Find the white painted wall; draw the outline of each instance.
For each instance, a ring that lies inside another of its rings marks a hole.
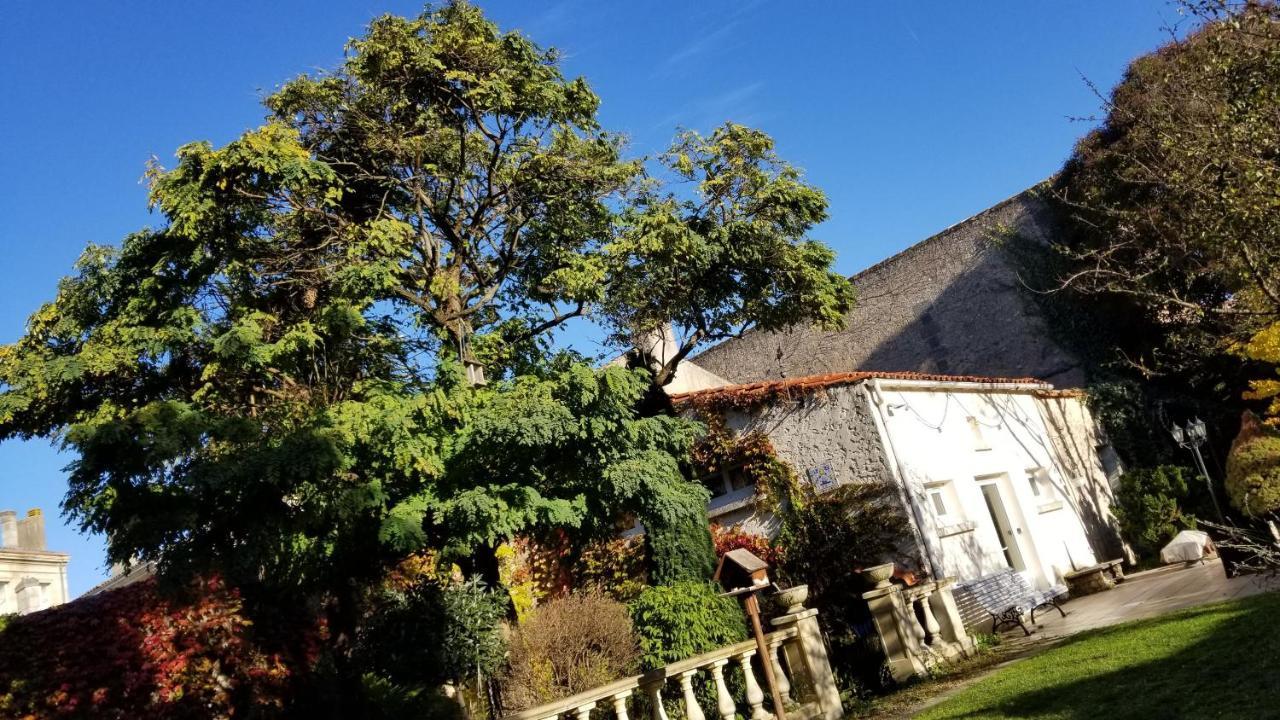
[[[1026,566],[1025,577],[1039,588],[1061,583],[1064,573],[1096,563],[1077,508],[1077,489],[1064,472],[1033,393],[994,389],[979,390],[916,382],[902,383],[872,382],[872,398],[884,428],[886,446],[908,491],[935,572],[962,580],[974,579],[1008,567],[980,486],[990,481],[998,484]],[[1041,468],[1041,483],[1052,487],[1052,497],[1046,489],[1037,497],[1028,478],[1028,470]],[[942,491],[947,513],[939,513],[929,492]]]
[[[69,601],[66,571],[68,555],[61,553],[0,548],[0,614],[37,611]]]

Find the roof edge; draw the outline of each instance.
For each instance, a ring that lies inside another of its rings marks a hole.
[[[905,385],[914,383],[952,384],[958,389],[989,389],[1022,390],[1036,392],[1053,391],[1052,384],[1033,377],[1001,377],[937,374],[900,371],[856,371],[791,378],[717,387],[671,395],[672,403],[677,406],[750,406],[776,399],[808,394],[830,387],[858,384],[867,380],[889,380]]]

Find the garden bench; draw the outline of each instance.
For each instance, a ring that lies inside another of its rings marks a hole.
[[[993,634],[1003,625],[1018,625],[1028,637],[1031,633],[1021,618],[1029,609],[1031,622],[1034,626],[1036,610],[1051,606],[1058,610],[1062,616],[1067,616],[1058,601],[1067,594],[1067,587],[1059,585],[1043,591],[1033,590],[1022,575],[1012,569],[1008,569],[971,582],[957,589],[959,594],[965,595],[991,617]]]

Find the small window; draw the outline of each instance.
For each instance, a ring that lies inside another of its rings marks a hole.
[[[1029,486],[1034,497],[1040,502],[1045,502],[1052,501],[1056,496],[1052,483],[1046,470],[1042,468],[1032,468],[1027,470],[1027,475]]]
[[[733,467],[703,477],[699,481],[710,492],[713,499],[746,488],[755,486],[742,467]]]
[[[927,505],[941,525],[951,525],[964,520],[958,497],[952,483],[948,481],[935,481],[927,484],[925,490],[928,497]]]
[[[726,487],[725,480],[723,473],[718,472],[713,474],[702,477],[699,481],[709,492],[713,499],[725,495],[728,491]]]
[[[726,471],[727,478],[730,491],[737,491],[754,485],[742,467],[737,467]]]
[[[974,445],[974,449],[980,451],[990,450],[991,446],[985,438],[981,424],[977,418],[972,416],[967,418],[973,438]]]
[[[942,490],[938,489],[930,492],[930,497],[931,497],[935,513],[940,517],[948,515],[946,504]]]

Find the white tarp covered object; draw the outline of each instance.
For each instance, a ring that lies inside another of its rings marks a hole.
[[[1213,552],[1213,546],[1207,533],[1193,530],[1185,530],[1178,533],[1161,551],[1161,559],[1163,563],[1193,562],[1201,560],[1207,555]]]

